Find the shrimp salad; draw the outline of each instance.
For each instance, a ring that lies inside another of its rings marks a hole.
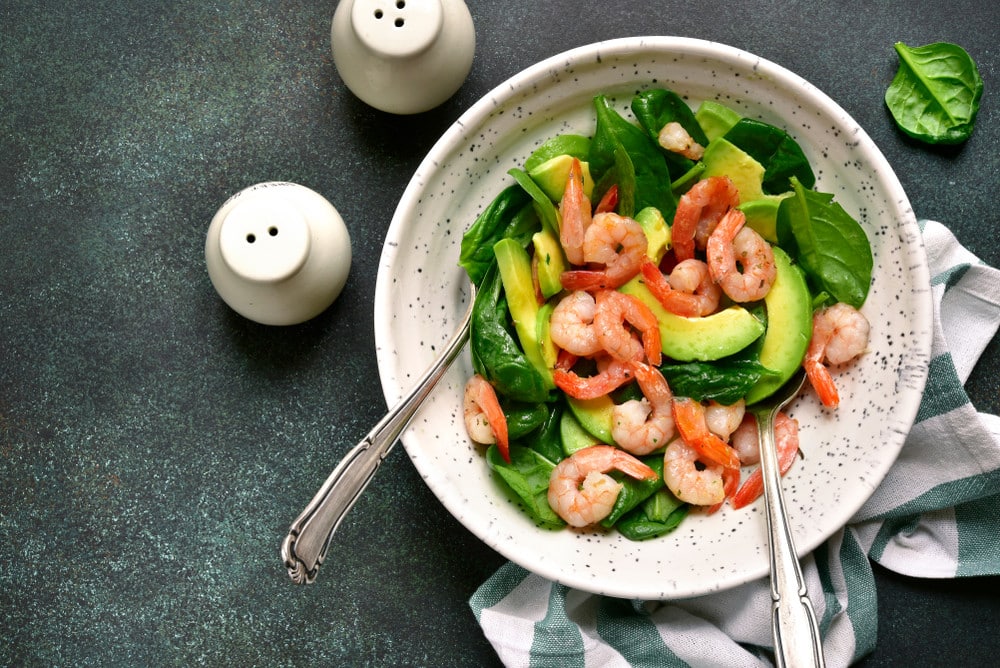
[[[715,513],[725,506],[738,509],[755,502],[762,492],[755,422],[747,406],[769,397],[802,366],[818,399],[831,411],[839,404],[835,373],[867,350],[869,323],[861,312],[872,277],[872,249],[862,227],[828,194],[814,190],[815,176],[800,146],[782,129],[709,100],[694,109],[670,89],[652,89],[635,94],[626,110],[604,95],[594,98],[595,122],[593,135],[559,134],[540,145],[463,236],[460,262],[477,288],[470,341],[474,371],[465,388],[464,418],[471,441],[484,445],[486,463],[539,525],[611,528],[636,541],[671,532],[690,512]],[[775,421],[780,471],[786,473],[800,455],[797,420],[782,412]]]

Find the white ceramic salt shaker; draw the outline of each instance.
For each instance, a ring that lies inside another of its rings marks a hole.
[[[247,188],[230,197],[214,216],[206,236],[205,255],[209,276],[217,292],[228,305],[243,316],[265,325],[292,325],[311,319],[326,309],[339,295],[345,285],[352,257],[349,233],[339,213],[322,195],[302,185],[286,182],[264,182]]]
[[[341,0],[332,16],[331,39],[334,62],[347,87],[359,98],[375,108],[395,114],[412,114],[426,111],[441,104],[457,91],[470,71],[475,51],[475,30],[470,12],[462,0]]]

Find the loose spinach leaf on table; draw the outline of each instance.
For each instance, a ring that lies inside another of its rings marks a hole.
[[[487,271],[477,293],[472,315],[470,339],[470,347],[474,370],[494,385],[498,393],[512,400],[533,403],[546,401],[549,396],[548,384],[527,358],[510,331],[508,307],[497,266],[495,261]]]
[[[910,47],[898,41],[893,45],[899,57],[899,68],[885,95],[885,101],[898,127],[909,136],[933,144],[956,144],[967,140],[973,131],[983,89],[983,83],[975,63],[966,51],[957,45],[943,42],[917,47]]]
[[[794,194],[783,199],[779,206],[776,225],[779,245],[795,259],[806,273],[815,293],[825,291],[835,299],[859,308],[866,299],[872,278],[873,258],[870,243],[862,227],[837,203],[833,201],[833,195],[809,190],[793,177],[791,181]]]

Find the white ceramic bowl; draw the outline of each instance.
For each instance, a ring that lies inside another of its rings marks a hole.
[[[873,324],[869,354],[837,378],[842,403],[836,412],[823,411],[810,392],[796,402],[792,413],[801,423],[802,458],[785,477],[784,490],[798,550],[808,553],[847,522],[874,491],[894,461],[913,422],[925,382],[930,349],[932,312],[926,257],[914,215],[896,176],[869,137],[843,109],[807,81],[768,61],[729,46],[687,38],[649,37],[602,42],[557,55],[516,75],[480,100],[445,133],[418,169],[397,207],[381,258],[375,302],[375,329],[379,369],[387,402],[395,403],[438,353],[465,309],[467,279],[457,264],[462,233],[509,180],[507,169],[518,166],[543,140],[562,132],[593,134],[592,98],[599,93],[616,97],[618,110],[625,112],[633,93],[647,87],[669,87],[693,104],[713,98],[748,115],[782,127],[798,140],[817,174],[816,189],[831,193],[867,230],[874,252],[874,284],[864,310]],[[481,450],[466,437],[461,412],[462,387],[473,370],[468,354],[452,369],[402,439],[414,465],[446,508],[474,534],[506,557],[532,571],[575,588],[619,597],[663,599],[693,596],[728,588],[767,575],[768,565],[762,500],[739,512],[727,507],[712,516],[690,515],[674,533],[638,544],[614,532],[540,530],[508,497],[490,474]]]

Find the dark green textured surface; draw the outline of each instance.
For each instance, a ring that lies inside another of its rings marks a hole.
[[[941,219],[983,260],[1000,265],[995,199],[1000,171],[1000,62],[993,32],[1000,21],[995,3],[793,3],[565,2],[468,2],[479,34],[473,72],[456,97],[426,115],[399,118],[367,108],[346,90],[331,61],[329,38],[333,2],[40,2],[9,0],[0,14],[0,665],[495,665],[497,661],[465,604],[470,593],[502,562],[442,509],[399,449],[341,528],[318,581],[308,588],[291,585],[277,553],[287,527],[342,455],[385,411],[376,370],[371,315],[378,256],[395,205],[419,160],[451,122],[480,96],[527,65],[565,49],[605,38],[644,34],[676,34],[724,41],[775,61],[812,81],[851,113],[878,143],[903,182],[918,216]],[[267,179],[299,182],[322,193],[340,210],[352,235],[354,263],[345,291],[330,310],[292,329],[257,326],[230,312],[213,291],[204,266],[204,236],[212,216],[229,194]],[[962,44],[978,62],[986,86],[976,132],[966,145],[945,149],[922,146],[896,132],[881,98],[897,67],[892,41],[914,45],[943,40]],[[998,614],[996,599],[982,596],[996,580],[936,584],[912,581],[878,571],[882,625],[878,649],[865,665],[891,665],[936,651],[983,662],[1000,648],[980,619]],[[993,342],[968,383],[981,410],[1000,410],[998,344]]]

